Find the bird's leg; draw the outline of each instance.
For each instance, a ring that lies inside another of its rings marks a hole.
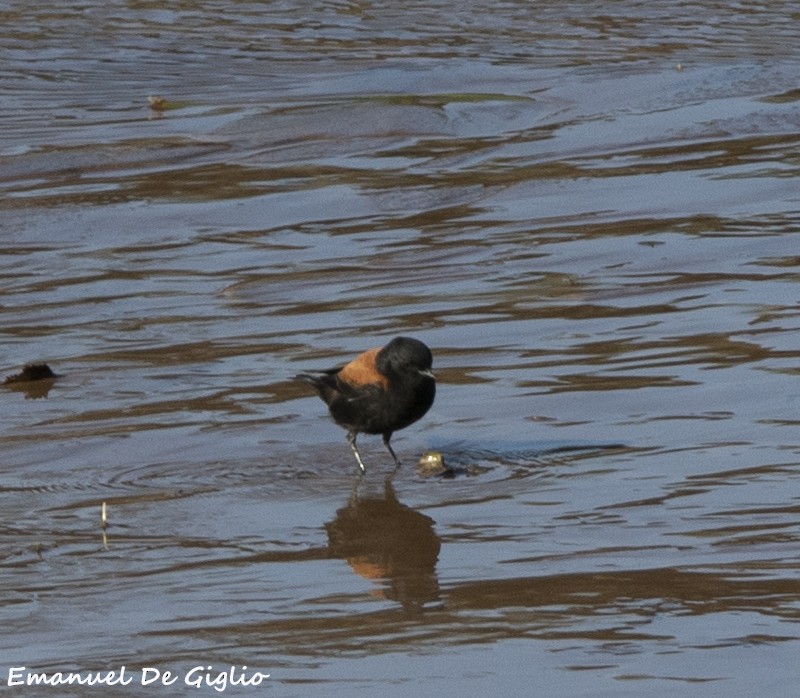
[[[357,432],[353,431],[347,431],[347,439],[359,466],[362,473],[365,473],[366,470],[356,446],[356,440]]]
[[[397,456],[392,448],[390,444],[390,439],[392,435],[392,432],[387,432],[383,434],[383,442],[393,459],[397,468],[401,467],[401,464]]]

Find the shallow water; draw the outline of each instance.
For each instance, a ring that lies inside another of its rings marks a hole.
[[[0,684],[7,685],[11,667],[84,672],[126,668],[133,681],[110,695],[198,695],[186,681],[193,666],[271,674],[258,687],[227,686],[225,693],[283,695],[535,694],[555,696],[792,694],[800,633],[800,442],[797,438],[800,360],[799,14],[794,4],[588,3],[414,3],[327,2],[310,9],[279,2],[187,2],[170,6],[147,2],[62,4],[56,10],[6,2],[0,38],[4,106],[0,118],[0,317],[3,376],[31,361],[47,361],[61,377],[49,384],[2,386],[0,598],[3,620]],[[392,440],[405,465],[394,477],[379,438],[360,439],[369,472],[361,481],[343,435],[308,389],[290,378],[299,371],[337,364],[400,333],[420,337],[433,348],[439,393],[430,414]],[[413,463],[427,449],[438,449],[461,472],[454,478],[424,478]],[[104,689],[21,687],[18,693],[86,696]],[[140,685],[145,666],[179,677],[170,686]],[[166,109],[149,109],[147,95],[163,95]]]

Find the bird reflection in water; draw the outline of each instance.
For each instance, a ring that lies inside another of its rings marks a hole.
[[[439,600],[439,587],[435,569],[441,545],[440,541],[434,530],[434,520],[399,502],[390,479],[386,478],[383,496],[374,495],[359,497],[357,482],[347,506],[338,510],[334,519],[325,525],[329,541],[329,551],[333,556],[345,559],[357,574],[378,584],[373,593],[377,596],[399,602],[406,611],[420,612],[426,604]]]

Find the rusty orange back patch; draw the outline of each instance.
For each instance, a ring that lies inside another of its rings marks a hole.
[[[389,384],[388,379],[377,371],[376,364],[376,357],[381,348],[373,348],[361,354],[341,369],[338,374],[339,378],[351,385],[379,384],[388,389]]]

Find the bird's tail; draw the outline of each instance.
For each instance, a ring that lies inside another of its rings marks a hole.
[[[303,380],[309,382],[313,384],[317,384],[321,379],[324,374],[320,373],[318,374],[303,372],[295,375],[294,378],[296,380]]]

